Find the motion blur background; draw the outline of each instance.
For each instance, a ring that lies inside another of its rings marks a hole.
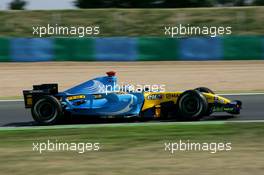
[[[62,0],[58,1],[34,0],[25,1],[21,0],[1,0],[0,7],[4,10],[0,12],[0,61],[107,61],[161,60],[257,60],[264,59],[264,41],[263,36],[264,20],[264,0],[189,0],[183,1],[175,0],[130,0],[126,1],[116,0]],[[184,36],[171,38],[164,34],[164,26],[177,26],[181,24],[193,26],[205,26],[209,27],[214,26],[232,27],[232,35],[223,35],[212,38],[208,36]],[[62,26],[100,26],[100,34],[93,37],[63,36],[58,35],[44,36],[45,38],[34,35],[32,27],[37,26],[47,26],[48,24]]]
[[[0,127],[0,144],[0,174],[53,174],[59,175],[94,174],[102,175],[135,174],[167,175],[172,174],[214,174],[219,175],[230,174],[234,175],[263,174],[263,133],[263,96],[255,92],[264,92],[264,36],[264,0],[76,0],[0,0]],[[31,89],[33,84],[58,83],[60,92],[93,77],[97,77],[110,70],[117,70],[119,82],[138,84],[166,84],[166,91],[177,91],[191,89],[201,86],[206,86],[218,93],[250,92],[254,95],[237,95],[229,97],[243,102],[242,114],[237,117],[221,115],[211,120],[237,120],[238,122],[229,124],[224,121],[202,121],[194,124],[171,122],[114,125],[76,125],[41,127],[35,126],[29,111],[24,109],[24,102],[16,99],[22,98],[22,90]],[[102,151],[79,155],[71,152],[52,152],[40,155],[32,150],[31,145],[35,142],[46,142],[47,139],[68,142],[102,142]],[[232,142],[232,151],[213,154],[206,152],[178,152],[174,155],[164,153],[164,143],[170,141],[175,142],[185,140],[202,143]],[[62,26],[100,26],[100,35],[85,37],[67,35],[52,35],[40,37],[33,34],[33,26],[47,26],[48,24]],[[232,34],[213,37],[200,35],[170,37],[164,34],[164,26],[177,26],[181,24],[193,26],[232,27]],[[259,120],[255,124],[253,120]]]

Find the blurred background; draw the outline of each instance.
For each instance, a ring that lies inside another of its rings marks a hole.
[[[87,26],[96,25],[101,27],[100,36],[164,36],[163,29],[165,25],[171,25],[186,24],[198,26],[231,26],[234,35],[244,34],[259,35],[263,33],[264,23],[263,19],[264,15],[262,5],[264,5],[264,0],[188,0],[184,1],[178,0],[130,0],[126,1],[116,0],[62,0],[58,1],[46,0],[1,0],[0,7],[3,10],[0,15],[0,36],[25,36],[32,37],[32,26],[45,26],[49,23],[55,25],[71,26],[78,25]],[[86,10],[78,10],[78,8],[89,8]],[[14,9],[14,11],[9,11],[9,9]]]
[[[264,5],[263,0],[187,0],[183,1],[179,0],[129,0],[125,1],[121,0],[62,0],[58,1],[46,0],[1,0],[1,9],[18,9],[16,10],[27,9],[31,10],[40,9],[63,9],[86,8],[179,8],[202,7],[218,7],[239,6],[259,6]]]
[[[181,91],[202,86],[209,87],[218,93],[254,93],[264,92],[264,83],[263,79],[264,71],[264,0],[56,0],[0,0],[0,99],[9,99],[0,103],[0,124],[7,126],[22,126],[32,121],[30,111],[25,110],[23,101],[11,101],[22,98],[22,89],[32,89],[32,84],[53,83],[58,83],[60,91],[67,89],[88,79],[102,75],[107,71],[114,70],[118,72],[119,82],[135,84],[166,84],[166,91]],[[9,130],[0,132],[1,141],[0,146],[0,168],[2,174],[32,174],[36,171],[40,174],[77,174],[136,174],[151,174],[155,175],[172,174],[239,174],[263,174],[263,140],[259,136],[263,135],[263,123],[242,123],[203,125],[167,124],[117,126],[111,127],[104,126],[77,129],[71,128],[40,130],[32,129],[13,132]],[[83,155],[67,152],[62,152],[40,155],[31,151],[30,145],[37,140],[45,141],[49,138],[54,140],[77,141],[99,141],[104,144],[102,152],[88,153]],[[234,149],[230,152],[224,152],[213,154],[206,152],[177,152],[174,157],[164,152],[163,143],[168,140],[175,141],[182,139],[203,142],[233,141]],[[171,37],[165,34],[164,26],[177,26],[181,24],[190,26],[225,27],[232,27],[232,35],[220,35],[213,37],[206,35],[191,35]],[[47,25],[69,27],[76,26],[100,26],[100,34],[81,37],[74,35],[34,35],[33,27],[49,26]],[[241,116],[233,119],[238,120],[263,120],[263,95],[254,94],[250,96],[235,96],[234,99],[242,100],[244,105]]]
[[[262,68],[260,62],[252,62],[264,60],[264,13],[263,0],[138,0],[62,0],[58,1],[48,0],[1,0],[0,5],[1,9],[0,16],[0,67],[3,83],[1,96],[16,96],[21,95],[21,89],[29,87],[33,84],[47,82],[62,82],[63,89],[69,87],[77,81],[81,82],[87,79],[88,73],[78,76],[88,68],[73,67],[73,63],[66,63],[70,61],[85,61],[85,64],[80,63],[81,66],[87,65],[92,67],[94,74],[103,72],[107,69],[117,69],[116,66],[110,68],[112,64],[106,63],[97,73],[94,68],[101,65],[100,61],[114,61],[118,64],[122,61],[155,61],[155,63],[146,63],[145,68],[140,68],[145,76],[140,81],[150,79],[158,83],[166,83],[170,89],[182,89],[191,88],[205,84],[219,91],[258,91],[263,90],[263,83],[255,79],[262,74]],[[164,27],[169,26],[180,26],[178,25],[206,27],[231,27],[233,33],[214,37],[207,35],[189,35],[172,37],[165,34]],[[88,35],[81,37],[77,35],[61,35],[57,34],[39,36],[34,34],[34,27],[49,26],[77,27],[83,26],[100,27],[100,32],[95,35]],[[202,72],[204,76],[196,77],[193,69],[184,73],[178,68],[188,67],[190,63],[186,63],[177,67],[177,61],[198,61],[196,68],[198,72],[202,65],[210,72],[212,67],[217,65],[211,61],[227,61],[229,63],[219,63],[224,69],[228,68],[232,70],[217,70],[218,79],[207,72]],[[155,65],[164,64],[164,70],[158,67],[156,71],[160,72],[166,70],[167,64],[158,61],[174,61],[171,68],[171,72],[167,73],[168,80],[164,82],[164,75],[159,79],[150,73],[147,78],[146,71]],[[127,79],[128,73],[125,66],[118,66],[126,71],[120,79]],[[132,71],[130,79],[134,81],[138,80],[137,74]],[[39,68],[30,64],[20,62],[41,62]],[[170,82],[178,74],[177,84]],[[19,62],[18,66],[14,64],[4,64],[4,62]],[[56,69],[51,66],[55,62],[60,62]],[[189,75],[190,79],[182,78],[182,74]],[[209,61],[207,65],[199,61]],[[52,62],[46,66],[43,62]],[[32,73],[28,73],[24,70],[32,70]],[[234,80],[239,81],[234,87]],[[19,76],[24,78],[21,83]],[[68,71],[67,82],[65,76]],[[19,75],[13,71],[18,70]],[[90,63],[95,60],[95,65]],[[71,70],[66,66],[71,65]],[[77,76],[73,75],[74,70]],[[44,70],[48,71],[43,74]]]
[[[264,0],[174,0],[129,0],[125,1],[117,0],[62,0],[58,1],[46,0],[1,0],[0,5],[2,10],[0,13],[0,61],[70,61],[103,61],[166,60],[241,60],[239,59],[258,60],[264,58],[264,43],[263,39],[264,23]],[[232,35],[223,35],[212,38],[205,36],[197,36],[193,35],[189,36],[171,38],[164,34],[164,26],[179,26],[180,24],[184,25],[195,26],[220,27],[232,27]],[[48,26],[96,26],[100,27],[100,33],[95,36],[80,37],[72,35],[47,35],[41,38],[37,35],[33,35],[33,27]]]

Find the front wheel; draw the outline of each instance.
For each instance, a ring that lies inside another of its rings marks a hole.
[[[206,87],[199,87],[195,89],[193,89],[198,91],[201,92],[208,93],[215,94],[214,91],[213,91],[210,89]]]
[[[185,92],[181,94],[177,102],[177,104],[178,114],[179,114],[181,119],[184,120],[190,121],[191,120],[198,120],[205,115],[207,110],[208,110],[208,104],[206,99],[203,95],[203,94],[198,91],[194,90],[188,90],[190,91],[185,91]]]
[[[47,95],[42,97],[38,100],[36,102],[33,106],[31,110],[32,116],[34,120],[40,124],[45,124],[45,125],[49,124],[53,124],[55,123],[61,118],[62,114],[62,108],[60,103],[55,97]]]

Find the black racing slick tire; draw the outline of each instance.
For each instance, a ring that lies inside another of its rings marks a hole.
[[[195,121],[201,119],[206,113],[208,109],[208,103],[206,99],[201,92],[200,92],[196,90],[188,90],[181,94],[178,100],[177,101],[177,109],[181,120],[188,121]]]
[[[201,92],[208,93],[215,94],[214,91],[213,91],[210,89],[206,87],[199,87],[195,89],[193,89],[198,91]]]
[[[196,90],[200,92],[206,93],[215,94],[214,91],[213,91],[210,89],[206,87],[199,87],[194,90]],[[205,114],[205,116],[209,116],[213,113],[213,109],[212,106],[209,106]]]
[[[62,108],[60,103],[59,100],[54,97],[55,96],[45,95],[47,96],[43,96],[39,99],[36,102],[31,109],[32,116],[35,121],[40,124],[47,125],[55,124],[55,123],[59,121],[59,120],[62,116]]]

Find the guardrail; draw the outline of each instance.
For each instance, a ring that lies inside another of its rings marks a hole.
[[[0,62],[27,62],[50,61],[145,61],[188,60],[255,60],[264,60],[264,37],[260,36],[230,36],[228,37],[202,37],[180,38],[138,37],[140,38],[126,37],[87,38],[0,38]]]

